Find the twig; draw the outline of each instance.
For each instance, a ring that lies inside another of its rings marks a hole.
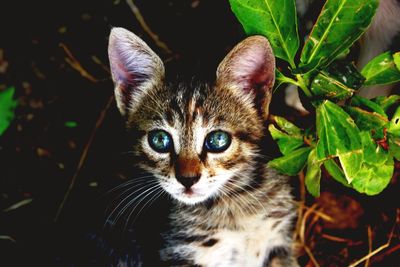
[[[111,95],[105,107],[101,112],[96,122],[94,129],[93,129],[89,138],[84,148],[75,172],[72,178],[71,179],[69,186],[59,207],[55,216],[54,221],[57,222],[65,204],[76,182],[78,176],[83,165],[85,161],[90,147],[99,128],[103,122],[106,114],[114,100],[114,95]]]
[[[71,52],[65,44],[61,43],[58,45],[64,50],[67,55],[67,57],[65,57],[65,61],[74,69],[79,72],[81,76],[89,80],[90,81],[95,83],[99,81],[98,80],[86,71],[77,59],[73,56]]]
[[[363,262],[369,259],[373,256],[389,246],[391,244],[387,243],[385,244],[373,251],[369,253],[365,256],[354,263],[352,263],[352,264],[348,266],[350,267],[354,267]]]
[[[316,267],[320,267],[319,263],[318,263],[310,249],[309,250],[308,246],[304,245],[304,248],[307,254],[314,265]]]
[[[300,186],[299,184],[300,190],[300,201],[298,209],[298,216],[296,224],[296,228],[297,230],[295,233],[294,239],[296,239],[297,234],[298,236],[300,235],[299,233],[303,216],[303,210],[305,206],[306,191],[305,190],[305,182],[304,184],[305,178],[304,173],[305,172],[301,171],[298,176],[299,178]]]
[[[360,259],[348,266],[351,267],[355,267],[359,264],[369,259],[381,251],[385,249],[390,246],[392,238],[393,238],[394,232],[395,229],[397,224],[394,224],[394,225],[389,236],[387,243],[381,246],[373,251],[368,253],[367,255]]]
[[[372,233],[371,226],[369,225],[367,230],[368,238],[368,248],[369,250],[368,249],[369,255],[372,251]],[[365,263],[365,267],[368,267],[370,263],[370,258],[368,258]]]
[[[309,209],[305,212],[301,222],[300,230],[299,235],[300,239],[303,244],[305,244],[305,238],[306,226],[306,222],[308,217],[312,212],[314,210],[317,208],[317,204],[316,203],[312,205],[310,209]]]
[[[400,244],[397,245],[389,249],[383,253],[371,260],[373,262],[378,262],[382,260],[382,259],[388,255],[389,255],[397,251],[398,250],[400,250]]]
[[[357,245],[363,243],[359,241],[357,242],[352,241],[354,240],[339,237],[326,234],[322,234],[321,237],[327,239],[331,241],[343,243],[347,243],[347,245]]]
[[[129,6],[134,15],[145,32],[150,36],[157,46],[164,50],[168,55],[173,54],[173,53],[170,49],[165,43],[161,41],[158,35],[153,32],[145,21],[138,7],[134,4],[133,0],[126,0],[127,5]]]
[[[91,57],[93,61],[97,64],[105,71],[109,74],[111,74],[111,72],[109,68],[102,62],[101,61],[97,56],[93,55]]]

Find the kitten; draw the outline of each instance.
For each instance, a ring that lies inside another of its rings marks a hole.
[[[170,195],[175,203],[170,215],[170,230],[164,234],[165,243],[160,252],[161,261],[167,266],[298,266],[292,252],[291,228],[296,214],[286,176],[279,175],[273,170],[267,168],[262,144],[265,137],[265,125],[275,77],[275,59],[268,40],[261,36],[249,37],[237,45],[218,66],[216,84],[192,87],[183,85],[176,86],[164,83],[164,67],[160,58],[137,36],[122,28],[113,28],[109,40],[109,57],[118,108],[125,117],[128,129],[134,132],[138,139],[134,146],[135,155],[139,158],[138,166],[155,177],[158,186]]]

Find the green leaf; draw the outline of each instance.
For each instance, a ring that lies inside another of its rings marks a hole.
[[[326,66],[352,45],[363,33],[371,22],[374,14],[378,5],[378,0],[327,0],[316,23],[313,28],[304,46],[301,56],[301,62],[305,65],[311,65]]]
[[[281,129],[290,135],[293,135],[302,136],[302,130],[292,123],[284,118],[279,116],[273,116],[272,119],[276,122],[280,129]]]
[[[369,132],[361,132],[360,136],[363,144],[363,159],[364,161],[360,170],[356,175],[352,182],[353,188],[359,192],[368,194],[369,195],[374,195],[379,193],[387,186],[390,181],[394,171],[394,164],[392,156],[384,149],[380,146],[376,144]]]
[[[297,175],[305,165],[306,162],[309,154],[311,150],[311,147],[304,147],[293,151],[287,155],[277,158],[273,160],[268,163],[268,167],[270,167],[276,169],[280,172],[291,176]]]
[[[325,72],[321,72],[312,80],[310,88],[312,93],[316,96],[320,96],[324,98],[327,98],[339,101],[340,100],[346,99],[352,96],[355,91],[351,88],[348,87],[329,75],[329,74]]]
[[[346,111],[354,120],[359,129],[363,131],[369,131],[373,130],[380,138],[383,137],[383,127],[387,125],[388,121],[389,122],[387,118],[375,112],[373,112],[367,111],[358,107],[345,106],[344,108]]]
[[[400,105],[396,110],[391,120],[390,121],[387,131],[397,137],[400,137]]]
[[[14,93],[15,93],[15,89],[14,87],[10,87],[4,91],[0,91],[0,136],[2,135],[9,126],[15,115],[14,111],[17,105],[17,101],[13,99]]]
[[[320,167],[322,163],[318,161],[316,154],[316,149],[314,149],[309,153],[307,163],[307,172],[305,178],[305,184],[307,189],[309,193],[315,197],[318,197],[320,194],[320,187],[321,171]]]
[[[266,36],[269,40],[274,51],[275,56],[289,62],[292,68],[294,67],[294,58],[299,46],[299,38],[297,30],[297,16],[294,0],[282,0],[278,1],[270,0],[229,0],[232,10],[242,25],[246,33],[250,35],[259,34]]]
[[[337,165],[333,159],[331,159],[324,162],[324,166],[325,168],[328,172],[335,180],[339,182],[343,185],[347,187],[351,187],[346,178],[342,169]]]
[[[363,146],[363,155],[364,153],[363,161],[371,165],[375,165],[379,166],[385,164],[386,160],[387,161],[389,156],[386,150],[385,150],[380,146],[376,144],[370,133],[370,132],[365,131],[360,133],[361,139]]]
[[[400,81],[400,71],[396,66],[391,52],[387,52],[377,56],[373,59],[362,69],[361,73],[366,79],[364,85],[381,85],[394,83]]]
[[[382,165],[378,165],[363,163],[362,167],[355,178],[352,183],[353,188],[357,190],[358,192],[367,194],[368,195],[375,195],[380,193],[386,188],[390,181],[393,175],[394,169],[394,162],[392,157],[388,157],[387,161]]]
[[[361,87],[365,79],[357,70],[353,63],[340,60],[334,62],[325,70],[318,73],[311,83],[311,89],[312,93],[316,96],[320,96],[338,101],[351,97],[356,90]]]
[[[352,106],[363,107],[368,109],[379,114],[387,119],[387,116],[384,109],[378,104],[366,98],[356,95],[351,100],[351,104]]]
[[[301,136],[291,136],[279,130],[272,124],[270,124],[268,128],[270,132],[272,137],[277,143],[282,154],[286,155],[292,151],[304,145],[303,137]]]
[[[388,141],[389,139],[389,153],[396,158],[396,160],[400,161],[400,138],[398,137],[393,136],[389,134]]]
[[[317,132],[319,139],[317,145],[317,156],[319,160],[326,160],[334,157],[338,157],[344,172],[346,178],[348,182],[351,182],[358,171],[360,170],[363,156],[362,153],[362,144],[360,140],[360,131],[350,116],[337,105],[325,99],[316,109],[317,119]]]
[[[389,108],[393,105],[397,103],[400,103],[400,95],[392,95],[388,96],[380,96],[376,97],[373,101],[381,107],[385,113],[386,113]]]
[[[351,62],[343,60],[338,60],[333,62],[329,65],[329,67],[324,71],[328,73],[329,73],[330,76],[335,78],[338,81],[348,87],[355,90],[360,88],[363,84],[365,80],[365,77],[361,75],[361,74],[356,67],[353,62]]]
[[[400,52],[395,52],[397,53],[393,54],[394,61],[396,66],[399,71],[400,71]]]
[[[76,121],[67,121],[64,123],[65,127],[70,128],[76,128],[78,124],[77,123]]]

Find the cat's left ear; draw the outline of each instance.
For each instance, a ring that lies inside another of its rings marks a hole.
[[[273,86],[275,79],[275,58],[269,42],[264,36],[252,36],[247,38],[234,47],[218,66],[217,73],[217,87],[229,87],[239,91],[247,97],[249,94],[264,120],[267,118],[269,111],[269,104],[271,100]]]

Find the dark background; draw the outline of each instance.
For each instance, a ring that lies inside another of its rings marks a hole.
[[[241,27],[230,10],[228,1],[216,0],[177,0],[165,1],[147,0],[135,1],[148,25],[172,51],[172,55],[159,48],[149,36],[145,33],[130,9],[123,0],[97,1],[3,1],[0,5],[0,48],[5,55],[0,64],[9,64],[5,71],[0,73],[0,90],[14,85],[19,103],[13,123],[0,139],[0,236],[12,237],[0,239],[0,266],[100,266],[110,258],[120,256],[118,250],[135,249],[121,229],[104,233],[101,227],[104,221],[104,212],[110,199],[103,197],[105,192],[125,179],[129,170],[129,159],[124,152],[128,150],[124,123],[112,101],[113,89],[108,70],[107,47],[108,35],[113,26],[125,27],[143,38],[165,61],[167,74],[170,79],[190,79],[194,76],[206,81],[212,81],[218,64],[224,56],[234,45],[245,37]],[[349,222],[341,228],[319,222],[309,229],[311,247],[322,266],[340,266],[362,257],[368,253],[367,227],[372,229],[375,248],[385,243],[398,217],[398,199],[399,185],[395,177],[391,186],[380,197],[370,198],[359,195],[328,180],[322,187],[332,192],[319,200],[319,206],[334,208],[333,214],[344,214],[341,220]],[[283,114],[306,124],[313,119],[301,117],[283,105],[283,89],[275,93],[272,108],[273,114]],[[399,255],[397,250],[376,261],[376,266],[399,266]],[[64,48],[68,49],[72,55],[93,78],[84,77],[69,64],[71,57]],[[57,220],[56,215],[75,174],[79,173]],[[93,139],[81,169],[77,170],[79,162],[92,135]],[[335,242],[323,238],[323,234],[339,235],[347,241]],[[25,199],[33,199],[30,203],[9,211],[6,208]],[[304,251],[300,250],[302,265],[313,266]],[[158,225],[156,220],[150,229],[157,234]],[[76,121],[77,127],[68,127],[65,122]],[[394,240],[394,246],[399,245],[397,228]],[[308,196],[308,205],[314,204],[314,200]],[[318,12],[312,12],[309,18],[314,18]],[[295,191],[300,191],[295,179]],[[276,149],[271,143],[271,151]],[[101,125],[95,126],[100,119]]]

